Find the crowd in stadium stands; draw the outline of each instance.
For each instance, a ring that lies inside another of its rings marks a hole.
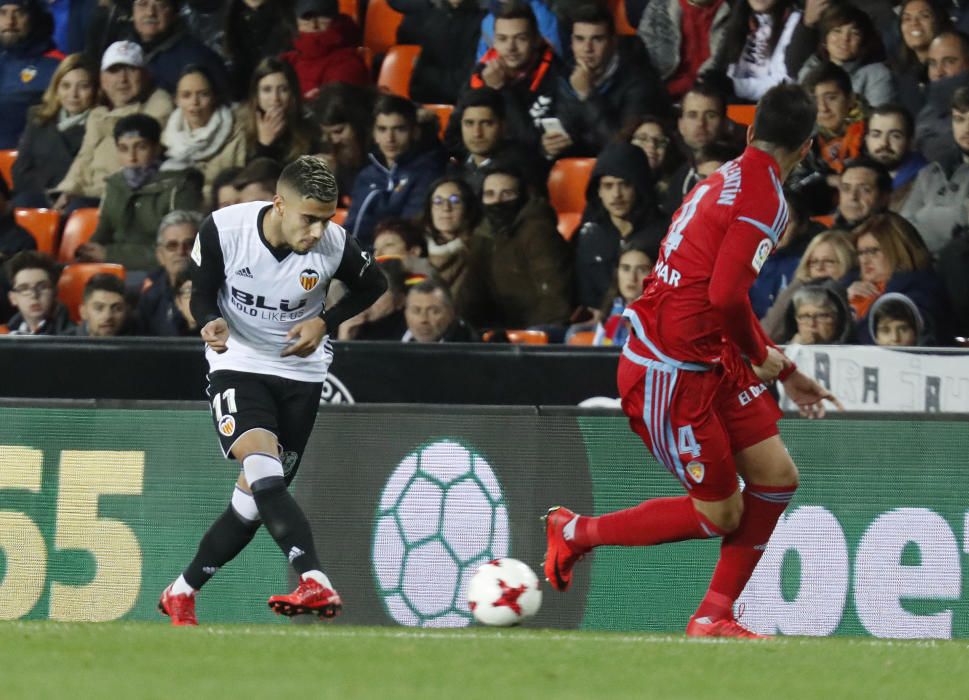
[[[687,192],[742,152],[755,103],[773,84],[799,82],[819,109],[813,149],[786,184],[791,223],[750,293],[752,307],[775,342],[948,346],[969,335],[969,34],[969,3],[957,0],[234,0],[0,0],[0,331],[12,334],[193,336],[199,332],[190,310],[190,251],[204,215],[234,203],[271,200],[282,165],[305,153],[325,159],[337,176],[341,195],[336,221],[375,255],[390,284],[379,303],[331,332],[341,339],[435,342],[496,341],[620,345],[629,333],[621,315],[655,265],[661,241]]]

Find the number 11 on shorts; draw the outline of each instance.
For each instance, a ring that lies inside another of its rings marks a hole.
[[[221,420],[223,416],[222,404],[223,398],[227,409],[226,413],[233,414],[237,412],[237,405],[235,399],[235,388],[230,388],[220,393],[216,393],[212,400],[213,411],[217,422]]]

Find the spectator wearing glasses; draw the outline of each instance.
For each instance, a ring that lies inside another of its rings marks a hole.
[[[794,272],[793,279],[779,294],[776,300],[761,321],[762,328],[774,342],[779,343],[790,337],[793,330],[788,326],[793,295],[807,284],[824,279],[840,280],[855,267],[854,249],[851,244],[847,233],[839,230],[829,230],[813,237],[808,244]]]
[[[138,314],[142,321],[145,333],[154,336],[175,336],[186,335],[189,325],[183,312],[178,309],[178,276],[190,267],[190,253],[203,218],[201,214],[193,211],[176,210],[166,214],[159,224],[155,254],[160,267],[149,275],[138,302]]]
[[[447,284],[452,295],[456,297],[466,274],[471,237],[481,218],[477,197],[465,180],[454,177],[445,177],[432,184],[425,205],[422,220],[428,252],[428,259],[438,278]]]
[[[851,235],[859,262],[858,270],[849,274],[842,282],[846,286],[856,322],[856,341],[862,344],[873,344],[868,315],[875,301],[884,294],[895,292],[906,295],[917,306],[925,322],[927,343],[944,336],[940,325],[947,317],[948,305],[943,286],[931,268],[930,256],[924,246],[919,246],[920,239],[917,232],[905,219],[895,214],[887,213],[873,217]]]
[[[853,333],[853,325],[851,321],[851,311],[844,289],[833,279],[819,279],[806,284],[795,291],[788,309],[783,342],[787,343],[808,345],[819,344],[843,344],[849,341]]]
[[[11,335],[64,335],[69,333],[73,327],[66,308],[56,300],[55,271],[55,263],[49,256],[35,251],[23,251],[9,260],[8,273],[12,288],[8,295],[9,301],[17,311],[8,323]]]
[[[670,184],[676,172],[685,159],[676,141],[671,125],[656,116],[648,115],[641,118],[631,127],[622,132],[621,138],[642,149],[646,154],[655,183],[654,189],[660,202],[665,201],[668,195]]]

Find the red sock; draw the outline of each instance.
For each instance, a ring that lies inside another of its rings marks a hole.
[[[644,546],[693,539],[721,536],[722,532],[695,509],[689,496],[652,499],[632,508],[595,517],[579,517],[575,530],[574,542],[583,547],[607,545]]]
[[[742,592],[750,578],[778,521],[794,494],[797,485],[779,487],[771,486],[760,486],[748,483],[743,493],[744,512],[738,529],[724,537],[721,547],[721,554],[706,595],[695,614],[699,617],[705,616],[715,619],[732,617],[734,603]]]

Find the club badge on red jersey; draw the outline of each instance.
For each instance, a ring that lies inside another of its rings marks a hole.
[[[698,484],[703,481],[705,474],[705,467],[703,463],[696,461],[692,461],[687,465],[686,469],[691,478]]]

